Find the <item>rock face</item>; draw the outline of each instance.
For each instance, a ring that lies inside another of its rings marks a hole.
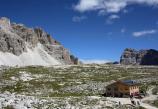
[[[128,48],[126,49],[125,49],[121,57],[120,62],[121,64],[126,65],[158,65],[158,51],[153,49],[145,50],[140,50],[138,51],[134,49]]]
[[[69,51],[62,46],[59,42],[54,39],[48,34],[40,28],[34,28],[36,29],[28,28],[22,24],[11,23],[9,19],[4,17],[2,18],[0,18],[0,65],[6,65],[10,63],[7,61],[11,59],[9,59],[11,56],[10,57],[11,54],[15,61],[14,65],[19,65],[19,63],[23,63],[21,64],[25,65],[25,60],[27,61],[27,65],[36,65],[37,62],[33,61],[36,59],[32,59],[32,57],[36,57],[37,56],[32,56],[36,50],[37,53],[35,54],[37,55],[39,51],[39,57],[41,58],[36,60],[41,60],[40,62],[44,62],[46,64],[44,65],[60,64],[76,64],[78,63],[78,59],[69,53]],[[6,56],[7,59],[3,58],[5,54],[10,56]],[[57,62],[50,62],[50,60],[54,60]],[[27,59],[27,58],[26,54],[29,55],[28,59]],[[39,63],[39,65],[43,65],[42,63]],[[29,62],[28,60],[29,59],[31,60],[29,64]],[[24,60],[22,59],[26,58]],[[16,55],[16,60],[15,58]]]

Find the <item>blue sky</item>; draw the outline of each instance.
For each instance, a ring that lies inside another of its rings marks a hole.
[[[96,61],[101,60],[105,60],[118,61],[122,52],[125,48],[146,49],[152,48],[153,49],[158,49],[158,0],[37,0],[0,0],[0,17],[4,16],[10,18],[12,22],[22,23],[29,27],[41,27],[47,32],[51,34],[55,39],[59,41],[75,55],[81,59],[86,60],[94,60]]]

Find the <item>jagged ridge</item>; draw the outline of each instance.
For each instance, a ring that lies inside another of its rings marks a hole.
[[[135,65],[133,64],[140,65],[158,65],[158,51],[153,49],[145,50],[140,50],[138,51],[134,49],[128,48],[126,49],[125,49],[121,57],[120,62],[121,64],[126,65],[131,65],[129,64]]]
[[[22,66],[25,65],[48,65],[67,64],[76,64],[78,63],[78,59],[69,53],[69,51],[62,46],[59,42],[54,39],[48,34],[40,28],[34,28],[36,29],[29,28],[25,26],[22,24],[10,23],[10,21],[8,18],[2,17],[0,20],[0,65],[11,65],[9,66],[16,65]]]

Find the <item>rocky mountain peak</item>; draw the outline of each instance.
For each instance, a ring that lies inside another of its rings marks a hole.
[[[25,58],[30,58],[30,60],[33,56],[30,55],[34,55],[35,51],[37,56],[38,54],[41,61],[40,65],[44,65],[42,63],[44,60],[44,63],[50,65],[54,63],[49,61],[52,59],[57,61],[56,62],[56,63],[61,64],[76,64],[78,59],[70,54],[70,52],[65,48],[49,34],[42,29],[40,28],[29,28],[22,24],[11,23],[9,19],[4,17],[0,18],[0,52],[5,53],[9,53],[14,55],[15,56],[24,56],[22,55],[29,53],[27,52],[32,52],[32,54],[29,54],[29,57],[25,57]],[[22,62],[24,65],[25,63],[23,59],[24,58],[24,57],[22,57],[22,59],[14,59],[19,62],[23,61]],[[30,63],[29,62],[26,64],[31,65],[33,63],[37,63],[33,61],[36,59],[32,59]],[[0,64],[2,63],[3,65],[4,61],[2,62],[1,58],[0,57]],[[5,61],[8,62],[8,60]],[[16,66],[16,61],[15,64]]]
[[[0,19],[0,27],[1,29],[10,30],[11,28],[10,20],[8,18],[4,17],[3,17],[1,18]]]
[[[128,48],[126,48],[121,56],[120,63],[124,65],[158,65],[158,51],[153,49],[144,50],[142,49],[143,50],[138,50],[138,51],[134,49]]]

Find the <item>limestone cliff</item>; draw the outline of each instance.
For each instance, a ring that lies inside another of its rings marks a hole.
[[[153,49],[145,50],[140,50],[138,51],[134,49],[128,48],[126,49],[125,49],[121,57],[120,62],[121,64],[126,65],[158,65],[158,51]]]
[[[25,65],[54,65],[59,64],[57,65],[68,64],[76,64],[78,63],[78,59],[72,55],[70,53],[67,49],[62,46],[59,42],[52,38],[53,37],[40,28],[34,28],[36,29],[26,27],[25,25],[21,24],[11,23],[9,19],[4,17],[2,18],[0,18],[0,65]],[[12,64],[9,64],[11,60],[13,60],[15,61],[10,63]],[[30,62],[28,61],[29,59],[30,61]],[[37,57],[35,56],[38,55]]]

